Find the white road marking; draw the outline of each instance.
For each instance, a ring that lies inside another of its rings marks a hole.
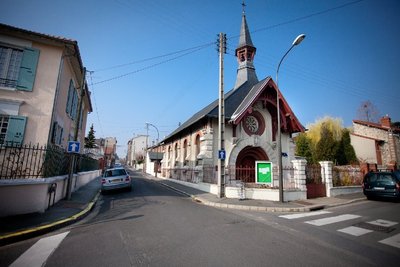
[[[379,219],[375,221],[367,222],[367,223],[379,226],[386,227],[390,227],[394,225],[398,224],[398,222],[395,222]]]
[[[315,220],[307,221],[305,223],[317,226],[320,226],[334,223],[344,221],[353,219],[361,217],[362,216],[357,215],[347,214],[342,214],[344,215],[339,215],[337,216],[320,219]]]
[[[312,211],[314,212],[300,213],[285,215],[281,215],[278,217],[289,219],[296,219],[306,217],[315,216],[325,214],[332,213],[329,211]]]
[[[400,234],[396,234],[398,235],[395,235],[389,238],[379,241],[381,243],[392,246],[398,248],[400,248]]]
[[[69,231],[60,234],[44,238],[43,238],[38,241],[24,253],[15,261],[9,267],[23,267],[27,266],[32,267],[36,267],[43,266],[48,258],[55,250],[66,236],[68,235]]]
[[[349,227],[345,228],[337,230],[337,231],[341,232],[355,236],[360,236],[374,231],[358,227],[352,226]]]

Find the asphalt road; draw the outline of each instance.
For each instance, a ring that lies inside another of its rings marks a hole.
[[[398,223],[389,233],[375,231],[356,237],[336,230],[349,226],[364,226],[364,222],[382,219],[399,223],[399,203],[383,202],[362,202],[356,205],[327,210],[327,213],[298,218],[282,217],[288,214],[245,212],[233,210],[218,209],[202,205],[153,181],[145,179],[138,173],[134,173],[133,192],[119,192],[103,195],[90,215],[79,223],[42,237],[21,242],[0,248],[0,266],[40,266],[41,261],[45,266],[384,266],[397,266],[400,258],[400,248],[380,243],[379,241],[400,233]],[[339,222],[317,226],[306,222],[316,222],[320,219],[348,214],[359,217]]]

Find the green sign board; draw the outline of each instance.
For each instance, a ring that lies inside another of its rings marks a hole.
[[[256,183],[268,184],[272,184],[273,178],[272,167],[272,162],[264,161],[256,161],[256,166],[255,170],[256,174]]]

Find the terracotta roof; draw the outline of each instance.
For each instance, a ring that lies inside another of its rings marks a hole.
[[[52,35],[41,33],[36,32],[24,29],[1,23],[0,24],[0,29],[3,29],[11,32],[20,32],[29,35],[34,35],[40,37],[51,39],[58,41],[61,41],[67,43],[73,44],[77,44],[77,41],[72,39],[69,39],[64,37]]]
[[[400,133],[400,128],[396,127],[390,127],[390,128],[380,125],[382,124],[372,122],[357,120],[353,120],[353,124],[354,123],[370,127],[372,127],[386,131],[388,131],[390,129],[394,132],[396,133]]]
[[[66,45],[72,46],[75,52],[74,53],[78,61],[79,67],[82,72],[83,70],[83,64],[78,45],[78,43],[76,40],[70,39],[63,37],[36,32],[24,29],[1,23],[0,24],[0,33],[8,34],[12,35],[19,34],[24,38],[29,39],[29,35],[32,40],[41,41],[47,40],[55,42],[59,42]],[[86,84],[86,90],[87,98],[89,102],[89,109],[91,113],[93,110],[89,90]]]

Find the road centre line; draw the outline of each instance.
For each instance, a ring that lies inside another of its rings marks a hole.
[[[344,214],[342,215],[335,216],[333,217],[329,217],[321,219],[306,221],[305,223],[317,226],[321,226],[325,225],[339,222],[353,219],[361,217],[362,216],[350,214]]]
[[[325,214],[332,213],[329,211],[311,211],[313,212],[300,213],[284,215],[280,215],[279,217],[289,219],[296,219],[306,217],[315,216]]]
[[[45,263],[48,258],[55,250],[60,244],[64,238],[68,235],[69,231],[60,234],[51,236],[49,237],[43,238],[38,241],[31,247],[26,251],[15,261],[9,266],[11,267],[34,266],[41,266]]]

